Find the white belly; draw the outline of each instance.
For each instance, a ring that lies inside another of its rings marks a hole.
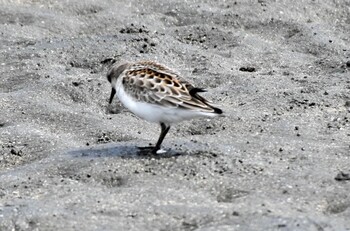
[[[162,122],[166,124],[171,124],[181,122],[181,121],[203,116],[209,116],[205,113],[188,110],[176,108],[169,108],[160,106],[153,104],[149,104],[144,102],[140,102],[135,100],[126,93],[122,87],[117,87],[117,95],[123,106],[129,109],[133,113],[139,117],[148,121],[158,123]]]

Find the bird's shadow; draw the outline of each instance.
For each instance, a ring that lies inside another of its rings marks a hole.
[[[149,151],[141,149],[136,146],[132,144],[106,144],[104,145],[100,145],[86,148],[82,148],[69,151],[68,150],[68,154],[76,158],[86,157],[89,158],[117,157],[123,158],[136,159],[147,159],[154,158],[158,159],[163,158],[168,158],[187,155],[191,155],[185,151],[180,150],[168,149],[164,150],[164,153],[155,154]]]

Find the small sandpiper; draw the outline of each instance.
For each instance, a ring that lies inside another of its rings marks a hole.
[[[141,62],[115,64],[110,68],[107,74],[107,78],[111,85],[112,89],[109,102],[111,104],[116,93],[123,106],[124,106],[137,116],[151,122],[159,123],[161,127],[161,132],[158,141],[154,147],[145,147],[140,149],[148,149],[154,154],[161,149],[161,145],[172,124],[198,117],[213,117],[223,114],[222,110],[212,105],[197,93],[205,92],[205,90],[194,86],[182,77],[176,72],[165,66],[151,61],[139,61]]]

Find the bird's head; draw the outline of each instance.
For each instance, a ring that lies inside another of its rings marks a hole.
[[[109,104],[111,104],[116,93],[116,86],[117,80],[118,78],[129,65],[129,63],[124,63],[122,64],[118,64],[111,66],[107,74],[107,79],[111,85],[112,88],[110,97],[109,102]]]

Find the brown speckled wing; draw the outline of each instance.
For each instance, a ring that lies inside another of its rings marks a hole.
[[[197,94],[197,92],[201,92],[201,89],[196,88],[173,71],[166,67],[155,63],[145,61],[147,62],[139,62],[130,66],[123,76],[122,83],[126,92],[137,100],[139,101],[146,102],[166,107],[180,108],[190,110],[209,112],[213,112],[214,108],[202,97]]]

